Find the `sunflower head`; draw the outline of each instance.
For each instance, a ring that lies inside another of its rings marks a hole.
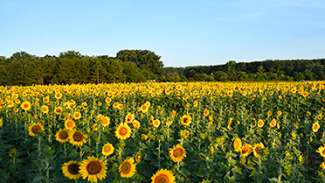
[[[125,120],[127,123],[131,123],[134,119],[134,115],[130,113],[128,113],[125,118]]]
[[[141,123],[137,120],[135,118],[132,122],[132,124],[135,129],[139,129],[141,127]]]
[[[57,141],[61,143],[65,143],[66,142],[69,140],[69,130],[67,129],[60,129],[56,134],[55,136]]]
[[[158,128],[159,127],[161,122],[160,121],[159,119],[155,119],[153,120],[152,121],[152,125],[156,128]]]
[[[86,179],[90,182],[97,182],[99,179],[99,181],[105,178],[106,178],[106,169],[107,169],[104,161],[95,157],[91,156],[81,162],[80,169],[80,171],[79,171],[83,179]]]
[[[65,120],[64,127],[65,125],[65,128],[70,130],[75,128],[76,125],[73,119],[71,118],[67,118],[69,119]]]
[[[259,157],[260,153],[260,150],[264,148],[264,144],[262,143],[257,143],[259,144],[255,144],[253,148],[253,153],[255,157]]]
[[[324,161],[320,164],[320,168],[323,170],[325,170],[325,161]]]
[[[104,116],[102,115],[99,120],[101,122],[102,126],[106,127],[109,126],[110,122],[110,118],[106,116]]]
[[[74,130],[70,130],[69,133],[69,142],[74,145],[78,147],[80,147],[86,142],[87,138],[87,136],[80,131]]]
[[[29,125],[28,130],[30,136],[33,137],[34,137],[39,134],[43,131],[44,131],[44,127],[43,124],[39,123],[36,123]]]
[[[115,134],[118,139],[122,140],[126,140],[126,139],[130,138],[131,134],[131,128],[126,124],[128,123],[120,123],[116,129]]]
[[[252,153],[253,149],[252,145],[248,144],[244,144],[242,147],[241,151],[241,155],[244,157],[246,157],[250,155]]]
[[[175,176],[174,176],[172,171],[164,169],[161,169],[157,171],[151,178],[151,183],[173,183],[177,182],[175,180]]]
[[[80,169],[80,164],[78,162],[74,161],[71,161],[67,162],[62,165],[62,169],[63,175],[67,178],[72,180],[76,180],[80,178],[79,167]]]
[[[105,144],[102,148],[102,154],[105,156],[111,156],[109,155],[113,154],[114,150],[114,148],[112,144],[109,143]]]
[[[270,123],[269,126],[272,128],[276,127],[277,123],[276,119],[273,118]]]
[[[63,110],[61,106],[57,106],[59,107],[55,107],[54,112],[55,114],[60,115],[61,114]]]
[[[312,127],[312,131],[315,133],[317,133],[320,128],[320,124],[318,122],[314,122],[316,123],[313,123]]]
[[[73,117],[76,121],[77,120],[81,118],[81,113],[79,111],[75,111],[77,112],[74,112]]]
[[[25,111],[27,111],[31,109],[31,103],[29,101],[25,101],[21,104],[21,108]]]
[[[181,124],[185,126],[189,126],[190,125],[192,120],[191,117],[192,116],[186,115],[185,115],[181,117]]]
[[[265,123],[264,120],[260,119],[259,119],[257,123],[257,125],[260,129],[261,128],[263,127]]]
[[[233,143],[233,147],[235,151],[236,152],[241,152],[242,148],[242,142],[240,138],[236,137]]]
[[[204,117],[207,117],[209,115],[209,111],[206,107],[203,112]]]
[[[42,113],[47,114],[49,111],[49,109],[47,105],[43,105],[42,107],[41,105],[41,111]]]
[[[324,146],[319,147],[316,152],[318,152],[319,153],[321,157],[325,158],[325,145],[322,145]]]
[[[137,152],[134,157],[136,163],[140,163],[142,158],[141,153],[142,152]]]
[[[62,98],[62,93],[60,91],[56,91],[55,94],[55,98],[58,100]]]
[[[133,176],[135,174],[136,170],[136,164],[135,166],[133,158],[129,158],[125,160],[120,164],[119,169],[120,176],[125,178],[129,178]]]
[[[186,156],[186,152],[185,148],[182,145],[178,144],[177,145],[170,149],[169,154],[170,154],[170,158],[173,159],[171,160],[177,163],[181,162]]]
[[[190,133],[190,131],[186,130],[181,130],[180,133],[180,137],[183,139],[187,139],[189,137]]]
[[[50,98],[51,97],[47,96],[43,98],[43,102],[45,103],[49,103],[50,99]]]

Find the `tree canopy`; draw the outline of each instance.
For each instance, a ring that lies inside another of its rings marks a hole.
[[[193,66],[177,68],[164,66],[160,56],[149,50],[120,50],[114,58],[107,55],[93,56],[87,56],[75,51],[67,51],[55,56],[48,55],[40,57],[24,52],[18,52],[7,58],[0,55],[0,85],[22,85],[45,84],[62,84],[87,83],[135,82],[156,81],[241,81],[259,81],[280,80],[291,81],[314,80],[325,80],[325,59],[303,60],[268,60],[259,62],[241,63],[236,63],[236,61],[230,61],[223,65],[201,66]]]

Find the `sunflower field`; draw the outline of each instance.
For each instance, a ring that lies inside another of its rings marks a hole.
[[[47,183],[51,182],[104,182],[111,183],[124,182],[181,183],[200,182],[204,183],[225,182],[325,182],[325,82],[244,82],[222,83],[215,82],[112,84],[60,85],[19,87],[0,87],[0,182],[8,183],[37,182]]]

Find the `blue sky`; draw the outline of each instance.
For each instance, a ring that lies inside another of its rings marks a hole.
[[[17,51],[22,51],[41,56],[47,54],[56,54],[69,50],[75,50],[87,55],[100,55],[107,54],[113,56],[121,49],[149,49],[162,56],[162,60],[166,66],[179,66],[223,64],[229,60],[246,61],[269,59],[308,58],[325,58],[325,0],[158,0],[42,0],[0,0],[0,55],[8,56]]]

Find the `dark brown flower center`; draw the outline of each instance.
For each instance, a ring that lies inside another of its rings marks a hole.
[[[65,131],[61,131],[59,134],[59,138],[64,140],[68,138],[68,132],[64,130]]]
[[[79,174],[79,164],[75,163],[73,163],[69,165],[68,168],[69,173],[75,175]]]
[[[31,131],[35,134],[42,132],[41,131],[41,126],[39,125],[34,125],[31,129]]]
[[[184,152],[182,148],[177,148],[173,151],[173,155],[176,157],[182,157]]]
[[[188,118],[186,116],[183,120],[184,123],[188,123]]]
[[[123,164],[122,162],[121,168],[121,172],[123,172],[125,174],[129,173],[131,169],[131,164],[128,162],[124,162]]]
[[[169,179],[167,175],[163,174],[160,174],[162,175],[158,175],[155,179],[154,182],[157,183],[169,183]]]
[[[244,154],[249,152],[250,150],[251,149],[247,146],[244,146],[242,150],[243,155]]]
[[[78,142],[81,142],[84,138],[83,134],[80,132],[75,132],[73,135],[73,139]]]
[[[256,147],[255,150],[255,151],[258,155],[261,148],[260,147]]]
[[[100,173],[102,169],[102,167],[100,163],[101,162],[95,161],[91,161],[87,166],[87,170],[90,175],[94,175]]]
[[[124,136],[125,135],[126,135],[128,130],[124,127],[121,127],[119,130],[120,135]]]

